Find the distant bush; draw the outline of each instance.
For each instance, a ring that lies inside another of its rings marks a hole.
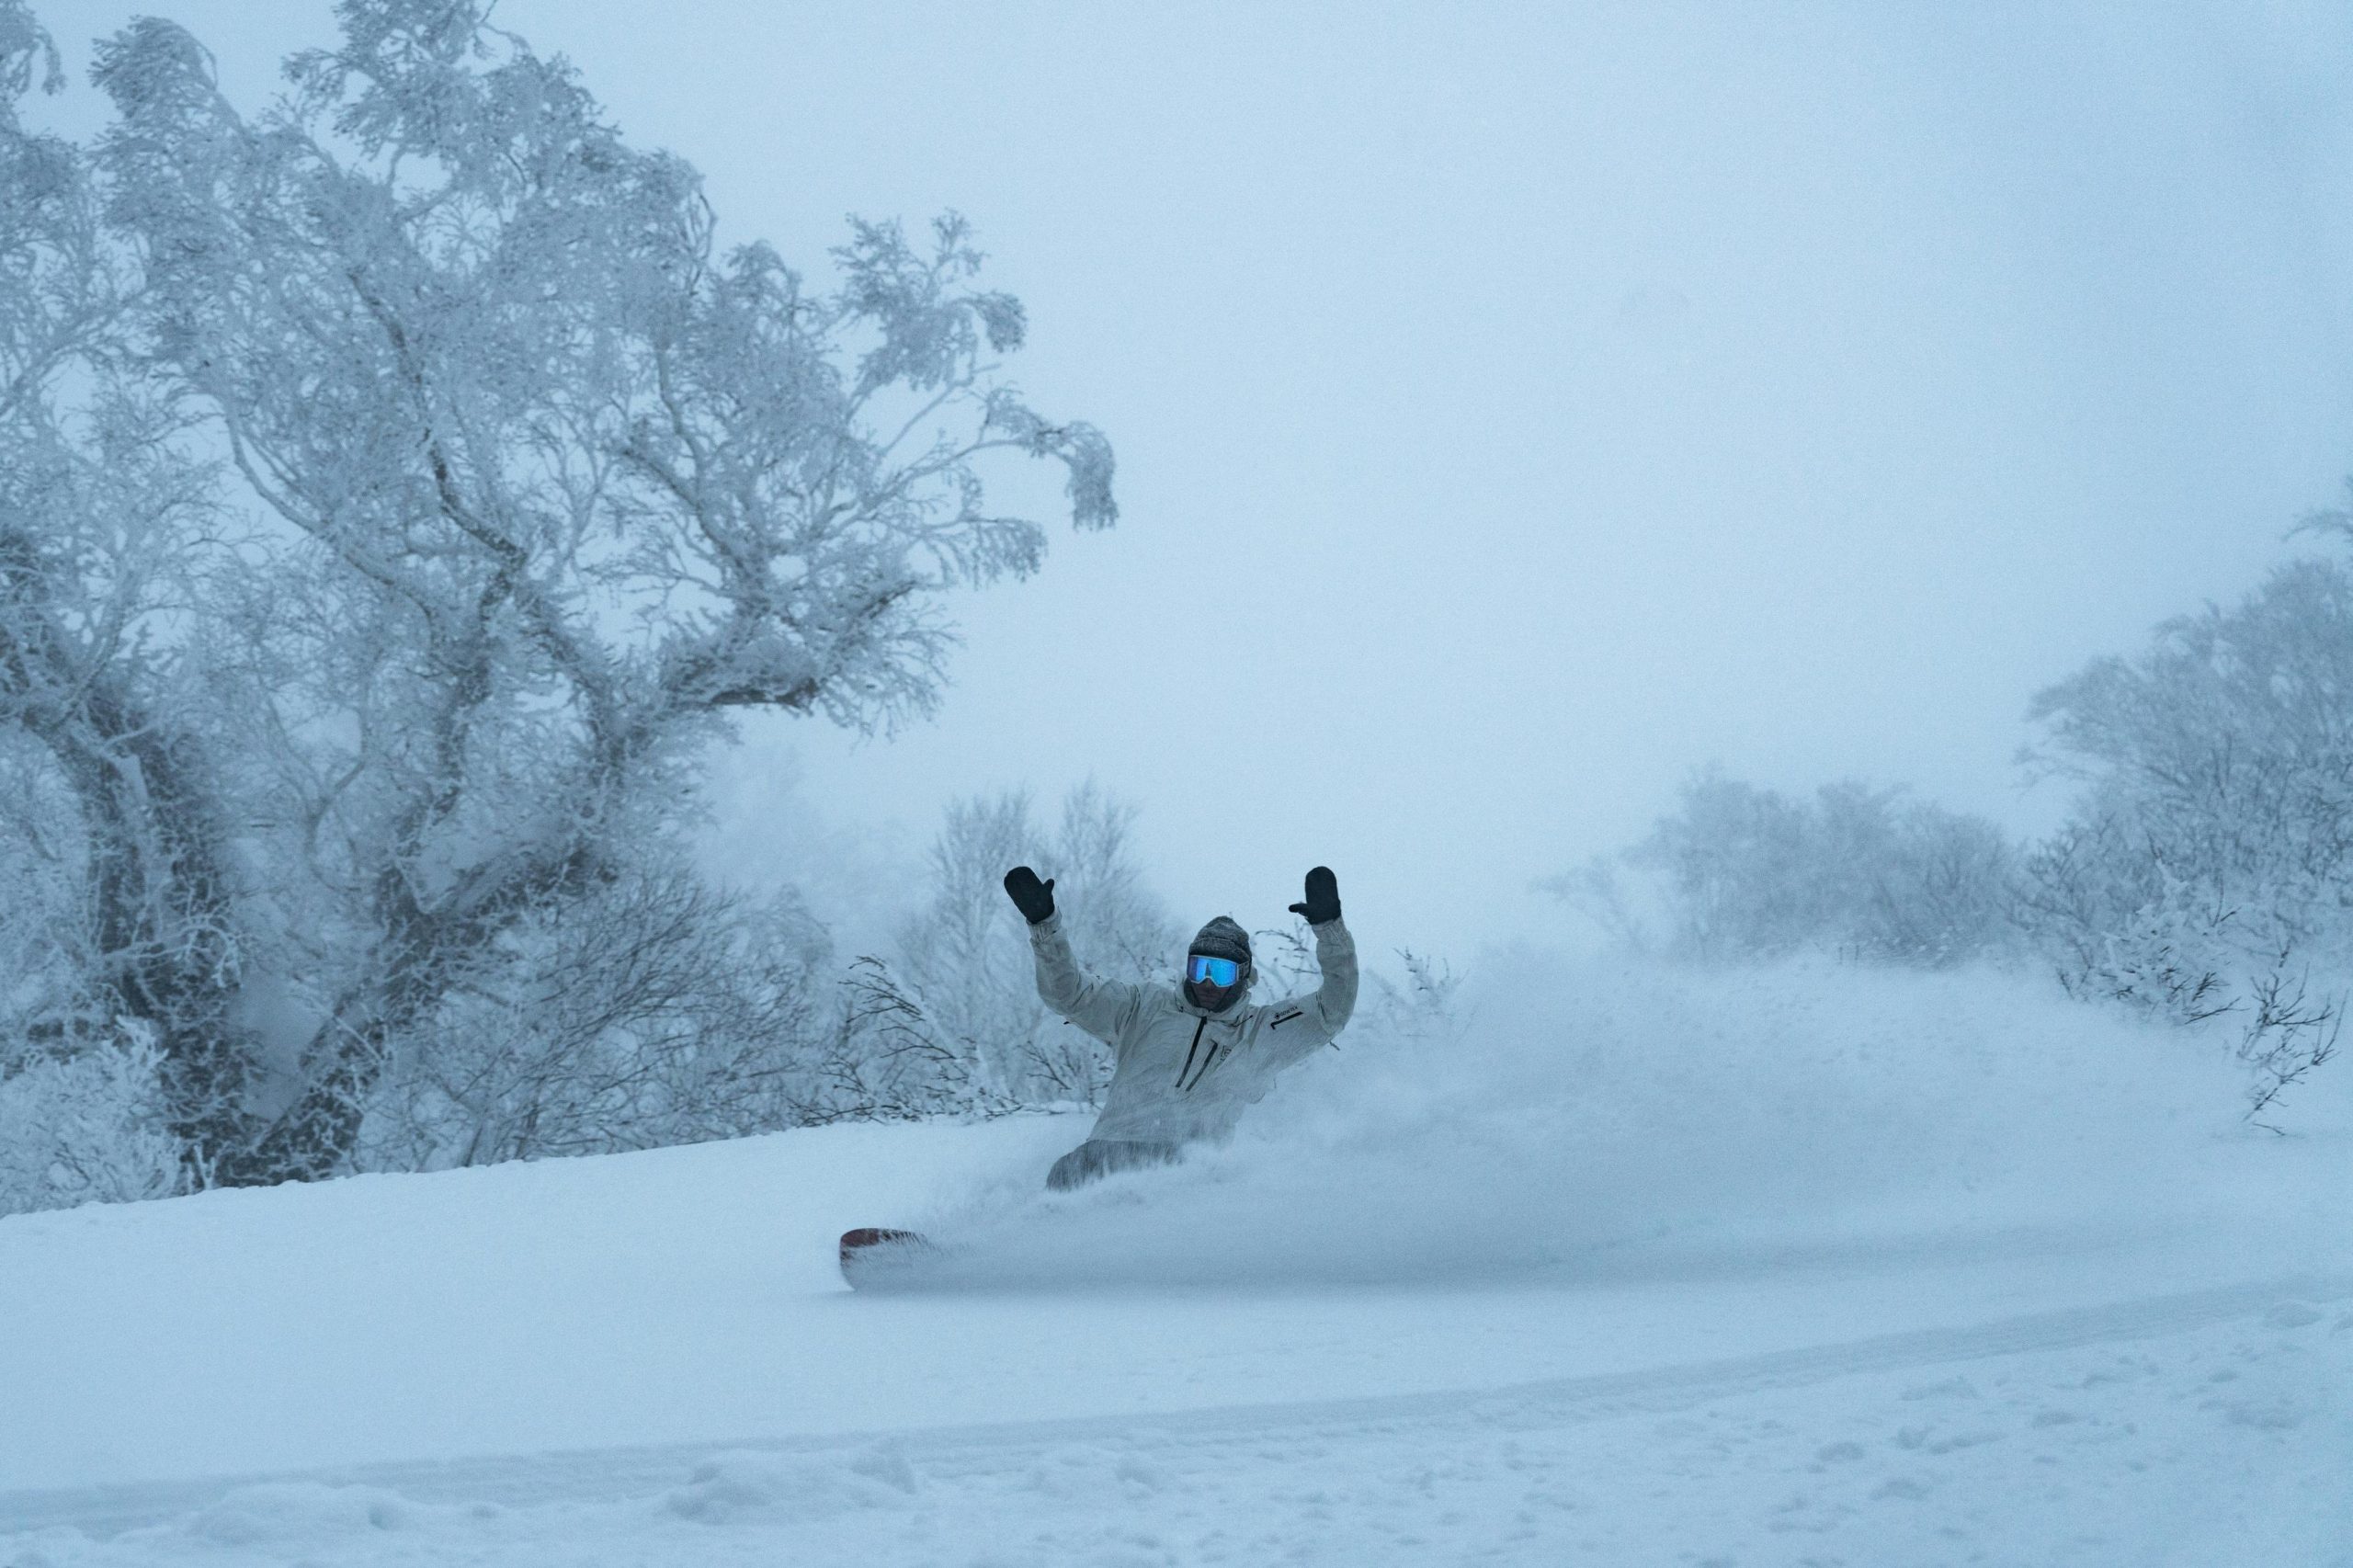
[[[1805,949],[1867,960],[1934,969],[1999,951],[2013,941],[2009,888],[2018,853],[1992,823],[1915,801],[1903,790],[1844,782],[1823,787],[1812,799],[1789,797],[1710,770],[1683,786],[1676,810],[1659,820],[1647,838],[1624,854],[1546,885],[1625,936],[1662,949],[1669,956],[1712,962],[1773,958]],[[1642,875],[1647,886],[1632,892],[1621,884],[1620,866]],[[1665,926],[1654,934],[1636,901]]]

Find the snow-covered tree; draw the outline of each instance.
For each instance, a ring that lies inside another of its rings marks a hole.
[[[97,76],[119,111],[102,148],[113,223],[139,247],[145,360],[212,419],[244,483],[290,535],[243,607],[242,666],[275,677],[264,784],[277,863],[303,872],[276,891],[313,1022],[271,1125],[234,1178],[322,1175],[347,1162],[384,1065],[533,929],[632,879],[658,885],[697,756],[737,710],[769,709],[871,728],[931,707],[952,635],[938,608],[945,590],[1032,571],[1044,546],[1039,525],[988,503],[983,470],[997,451],[1058,461],[1078,527],[1112,523],[1111,454],[1097,431],[1034,413],[997,368],[1025,335],[1019,303],[976,283],[980,258],[961,221],[944,218],[919,246],[892,224],[853,223],[832,287],[815,288],[759,244],[722,251],[694,171],[622,140],[568,68],[492,26],[476,0],[345,0],[339,46],[290,61],[289,96],[252,119],[223,100],[201,47],[173,24],[145,18],[102,47]]]
[[[161,1063],[163,1114],[198,1176],[244,1136],[244,1097],[253,1059],[233,1008],[241,957],[233,856],[196,718],[202,706],[172,653],[163,623],[184,613],[216,522],[210,472],[181,446],[182,412],[121,362],[121,326],[137,301],[137,268],[103,221],[101,189],[81,148],[26,128],[18,106],[36,82],[57,86],[57,60],[19,0],[0,0],[0,771],[9,782],[0,809],[0,863],[14,862],[0,944],[15,953],[0,1021],[20,1057],[34,1050],[60,1058],[117,1042],[121,1027],[137,1030]]]

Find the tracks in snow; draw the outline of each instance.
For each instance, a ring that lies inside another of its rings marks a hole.
[[[946,1480],[1023,1466],[1040,1449],[1095,1440],[1177,1451],[1277,1431],[1301,1437],[1408,1428],[1435,1435],[1452,1429],[1548,1429],[1632,1415],[1663,1413],[1749,1392],[1815,1384],[1845,1376],[2167,1335],[2254,1315],[2283,1301],[2333,1301],[2353,1297],[2353,1275],[2313,1275],[1998,1320],[1960,1328],[1916,1331],[1756,1356],[1483,1389],[1285,1404],[1214,1407],[1194,1411],[558,1453],[446,1461],[381,1464],[325,1471],[84,1489],[0,1494],[0,1535],[63,1525],[102,1537],[192,1513],[243,1485],[286,1481],[383,1488],[426,1503],[489,1503],[513,1507],[656,1494],[679,1483],[698,1465],[728,1452],[823,1457],[888,1442],[909,1461]]]

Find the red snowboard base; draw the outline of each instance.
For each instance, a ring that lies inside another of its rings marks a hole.
[[[933,1250],[932,1244],[918,1233],[903,1230],[868,1227],[845,1232],[839,1241],[839,1262],[844,1279],[854,1289],[874,1280],[878,1274],[897,1272],[916,1255]]]

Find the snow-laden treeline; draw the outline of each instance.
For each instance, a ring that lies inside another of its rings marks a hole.
[[[1862,961],[1934,968],[1977,961],[2023,963],[2053,975],[2072,996],[2121,1006],[2212,1035],[2243,1067],[2246,1118],[2277,1129],[2284,1096],[2335,1056],[2353,963],[2353,567],[2336,556],[2288,560],[2239,602],[2165,622],[2138,654],[2101,658],[2032,699],[2039,737],[2021,761],[2077,790],[2062,825],[2038,842],[2014,843],[1993,823],[1923,801],[1904,790],[1837,782],[1797,799],[1710,770],[1695,778],[1643,843],[1548,884],[1629,945],[1701,963],[1746,962],[1811,950]],[[2299,531],[2353,537],[2353,513],[2322,512]]]
[[[1112,523],[1111,452],[1098,431],[1029,408],[999,369],[1026,332],[1019,301],[983,285],[970,233],[951,215],[917,241],[890,224],[854,223],[820,281],[757,243],[722,249],[694,170],[621,138],[569,69],[491,24],[486,4],[350,0],[337,46],[289,60],[285,95],[253,111],[223,98],[201,43],[168,21],[144,18],[100,45],[95,74],[115,118],[85,145],[35,132],[21,115],[28,93],[59,85],[56,54],[24,0],[0,0],[0,1207],[666,1142],[774,1127],[845,1111],[897,1068],[888,1006],[845,1007],[824,932],[792,901],[724,897],[690,869],[696,765],[743,710],[777,710],[873,730],[935,704],[952,641],[943,595],[1037,569],[1046,535],[983,486],[998,453],[1057,464],[1077,527]]]

